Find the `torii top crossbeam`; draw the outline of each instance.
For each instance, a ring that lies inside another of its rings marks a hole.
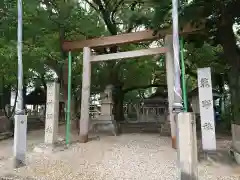
[[[64,41],[62,45],[62,49],[65,51],[76,51],[81,49],[85,47],[95,48],[100,47],[104,47],[118,45],[124,44],[133,43],[151,40],[154,40],[165,37],[168,34],[172,34],[172,30],[171,28],[167,28],[167,29],[160,30],[156,35],[153,35],[153,31],[152,30],[148,30],[137,32],[128,33],[112,36],[94,38],[94,39],[81,40],[69,41]],[[196,25],[191,25],[190,23],[188,24],[181,29],[183,30],[179,33],[183,35],[185,34],[189,34],[198,32],[204,28],[205,27],[201,26],[197,27]]]

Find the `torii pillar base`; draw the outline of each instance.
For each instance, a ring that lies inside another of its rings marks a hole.
[[[88,135],[80,135],[79,137],[79,141],[80,143],[84,143],[88,142]]]

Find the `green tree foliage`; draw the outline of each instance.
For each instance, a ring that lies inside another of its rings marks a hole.
[[[230,89],[232,100],[232,109],[233,121],[239,124],[240,114],[240,94],[238,89],[240,88],[240,54],[239,47],[237,43],[237,31],[233,27],[239,23],[239,19],[240,15],[238,8],[240,4],[240,1],[230,0],[217,1],[215,0],[194,0],[189,3],[181,6],[179,13],[180,17],[180,25],[183,26],[187,23],[202,24],[204,20],[205,29],[198,34],[193,35],[189,35],[186,40],[195,44],[195,47],[200,47],[204,46],[206,42],[216,47],[220,45],[223,49],[223,53],[218,54],[218,61],[215,62],[215,64],[227,64],[227,70],[222,73],[227,73],[229,81]],[[161,29],[160,25],[168,22],[172,22],[165,19],[161,19],[164,16],[166,17],[169,15],[168,11],[169,7],[164,10],[161,8],[155,8],[155,18],[153,18],[152,23],[153,28],[157,30]],[[170,5],[170,1],[165,0],[156,2],[157,7],[160,7],[162,3],[164,4],[168,2]],[[208,66],[213,63],[206,61]],[[167,12],[163,15],[163,11]]]
[[[67,53],[61,49],[61,44],[63,40],[78,40],[103,36],[106,35],[113,35],[125,32],[135,31],[139,28],[143,28],[142,24],[147,22],[147,17],[153,17],[153,10],[148,11],[149,8],[136,7],[134,12],[129,5],[132,3],[124,3],[120,0],[116,3],[106,2],[96,0],[88,2],[53,0],[39,0],[37,1],[27,0],[23,2],[24,17],[23,15],[23,59],[25,83],[34,86],[45,85],[46,80],[53,77],[49,72],[50,69],[54,71],[63,83],[64,79],[64,64],[66,64]],[[157,63],[160,60],[152,60],[152,56],[133,60],[119,60],[107,63],[94,63],[92,67],[92,93],[98,93],[104,89],[106,85],[111,84],[115,85],[115,101],[120,103],[120,110],[122,106],[124,93],[138,88],[150,85],[155,74],[159,67]],[[17,5],[15,1],[6,0],[0,2],[0,7],[2,14],[1,19],[0,42],[0,56],[1,76],[4,76],[5,82],[16,87],[17,59]],[[81,84],[82,56],[82,52],[73,52],[73,91],[76,96],[80,97]],[[110,52],[131,50],[148,47],[149,43],[142,45],[131,45],[127,46],[110,48]],[[100,49],[94,52],[100,54],[107,52],[109,49]],[[138,17],[145,17],[144,21]],[[117,96],[119,91],[122,96]]]
[[[171,25],[171,1],[169,0],[136,2],[120,0],[113,1],[105,0],[63,1],[65,0],[25,0],[23,5],[24,11],[23,21],[24,25],[23,44],[23,52],[24,74],[26,84],[36,86],[45,85],[47,80],[53,78],[52,70],[56,73],[60,80],[62,85],[66,84],[64,76],[66,76],[65,70],[67,59],[67,52],[62,51],[61,44],[64,40],[78,40],[137,31],[149,27],[153,28],[157,30]],[[164,57],[143,57],[139,58],[97,63],[92,64],[92,81],[91,93],[95,94],[103,91],[106,85],[111,84],[115,86],[114,91],[115,115],[117,120],[123,120],[123,109],[124,99],[128,98],[137,99],[144,94],[144,89],[165,84]],[[4,76],[5,82],[16,87],[17,57],[17,6],[15,1],[4,0],[0,2],[1,23],[0,34],[0,76]],[[218,46],[212,47],[209,40],[204,43],[202,47],[197,48],[194,46],[196,37],[189,37],[185,45],[187,70],[189,78],[189,88],[193,88],[196,81],[196,67],[207,65],[210,63],[216,73],[225,73],[226,67],[224,67],[223,58],[218,58],[222,52],[222,48]],[[81,95],[82,67],[82,52],[73,52],[73,68],[72,85],[75,98],[79,100]],[[127,45],[119,47],[114,46],[110,48],[95,49],[93,53],[100,54],[148,48],[151,42],[144,43]],[[188,11],[195,8],[190,5],[181,10],[181,19],[186,19]],[[181,21],[182,24],[186,23]]]

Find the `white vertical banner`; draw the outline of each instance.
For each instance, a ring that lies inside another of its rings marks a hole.
[[[177,0],[172,0],[172,19],[173,33],[172,31],[173,37],[173,47],[174,65],[174,73],[175,77],[174,78],[175,82],[174,83],[174,91],[175,95],[174,99],[174,103],[179,103],[179,105],[181,105],[182,99],[182,94],[180,78],[181,73],[180,69],[179,58],[179,53],[180,49],[179,44],[179,22],[178,18],[179,14],[178,13],[179,1]]]
[[[201,122],[202,138],[202,142],[203,150],[208,151],[212,151],[216,150],[216,142],[215,127],[214,112],[213,105],[212,84],[211,75],[211,71],[210,67],[206,68],[200,68],[197,70],[198,74],[198,79],[199,99],[200,114]]]

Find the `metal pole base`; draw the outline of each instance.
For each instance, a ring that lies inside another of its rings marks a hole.
[[[22,166],[25,165],[26,148],[27,144],[27,115],[15,115],[14,122],[14,160],[13,165],[14,163],[14,168],[17,168]]]
[[[27,165],[26,164],[25,162],[21,160],[16,158],[17,157],[14,157],[13,162],[13,167],[16,168],[20,168]]]
[[[177,117],[179,113],[183,112],[183,107],[181,103],[174,103],[173,106],[174,119],[176,126],[177,124],[177,118],[179,117]],[[178,147],[177,142],[177,136],[173,137],[172,138],[172,147],[173,149],[177,149],[178,148],[177,145]],[[178,129],[177,125],[175,130],[176,132],[176,134],[178,134],[177,129]]]

